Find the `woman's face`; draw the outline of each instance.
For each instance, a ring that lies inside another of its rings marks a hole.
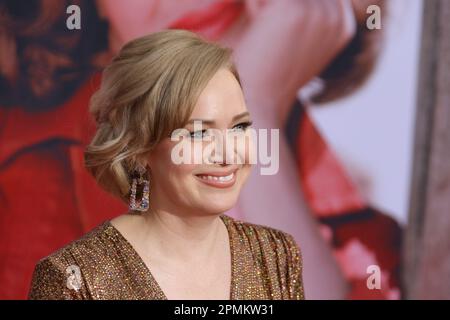
[[[240,191],[249,175],[251,168],[251,153],[254,152],[251,131],[248,127],[251,123],[241,88],[232,73],[226,69],[220,69],[213,77],[201,93],[190,117],[195,123],[188,123],[184,128],[184,137],[177,141],[168,137],[159,143],[151,153],[148,159],[148,165],[150,169],[150,199],[151,207],[181,214],[199,215],[220,214],[232,208],[237,201]],[[180,149],[190,150],[191,154],[184,163],[178,164],[173,157],[184,153]],[[202,160],[194,162],[194,158]],[[197,126],[201,123],[201,129]]]

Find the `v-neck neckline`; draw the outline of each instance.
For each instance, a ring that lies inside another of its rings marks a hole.
[[[112,224],[110,220],[106,220],[105,223],[106,227],[113,231],[113,232],[129,250],[133,256],[134,260],[138,263],[140,268],[145,271],[144,273],[151,283],[152,282],[157,291],[158,291],[156,295],[160,297],[164,300],[168,300],[168,299],[158,282],[157,282],[150,269],[145,263],[143,259],[134,247],[122,233]],[[230,287],[229,300],[233,300],[236,294],[234,290],[235,286],[236,269],[236,254],[235,249],[234,238],[232,234],[231,222],[232,218],[224,214],[219,216],[224,224],[227,230],[229,241],[230,252],[231,260],[231,272]]]

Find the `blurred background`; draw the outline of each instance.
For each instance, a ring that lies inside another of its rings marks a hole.
[[[123,44],[139,36],[169,28],[187,29],[232,48],[256,128],[281,128],[280,173],[272,177],[252,176],[237,205],[228,214],[238,219],[279,228],[294,235],[303,252],[306,297],[312,299],[342,298],[359,299],[450,298],[450,249],[448,209],[450,170],[444,160],[448,154],[448,104],[450,33],[445,14],[450,14],[450,1],[446,0],[148,0],[84,0],[72,1],[50,0],[0,0],[0,284],[0,299],[26,299],[34,266],[40,259],[81,236],[105,220],[126,212],[128,206],[100,189],[83,168],[83,151],[95,131],[95,123],[88,111],[89,98],[100,84],[101,71]],[[370,29],[366,21],[379,18],[381,29]],[[376,288],[370,285],[371,276],[379,277]],[[79,16],[80,28],[68,28]],[[380,274],[369,271],[369,266],[377,266]],[[345,283],[344,291],[338,281]]]

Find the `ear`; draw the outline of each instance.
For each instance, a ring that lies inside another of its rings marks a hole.
[[[147,169],[149,169],[150,166],[151,168],[151,164],[153,160],[153,154],[152,152],[148,152],[148,153],[141,155],[136,158],[136,163],[138,163]]]

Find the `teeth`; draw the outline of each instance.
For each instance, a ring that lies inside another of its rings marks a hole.
[[[216,176],[204,175],[199,175],[199,177],[205,180],[210,180],[222,182],[226,182],[231,181],[234,175],[234,173],[229,174],[231,175],[225,176],[219,176],[221,177]]]

